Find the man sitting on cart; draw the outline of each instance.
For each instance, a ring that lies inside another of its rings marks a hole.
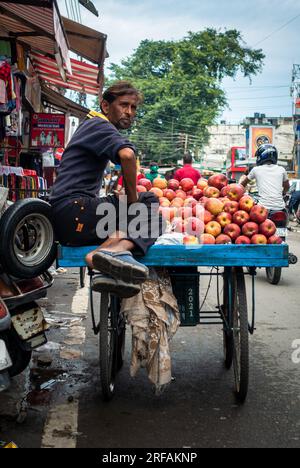
[[[162,232],[162,221],[158,214],[158,201],[154,193],[141,193],[138,197],[136,182],[137,178],[136,149],[118,130],[128,130],[134,122],[138,106],[142,101],[141,93],[128,82],[119,81],[105,91],[101,104],[101,113],[92,111],[76,131],[63,155],[57,178],[51,194],[50,200],[53,210],[54,226],[58,240],[63,245],[77,247],[75,246],[99,245],[98,249],[88,254],[86,260],[89,267],[103,273],[95,279],[94,288],[101,292],[106,291],[124,297],[130,297],[139,293],[141,284],[148,278],[149,269],[133,258],[132,252],[144,256]],[[125,197],[115,194],[98,198],[105,169],[109,161],[121,165],[125,183]],[[135,218],[138,211],[139,226],[143,227],[143,234],[134,236],[128,230],[128,226]],[[108,222],[114,218],[116,228],[113,232],[105,231],[101,223],[104,219],[105,209],[108,213]],[[127,222],[124,229],[124,206]]]
[[[275,146],[268,144],[264,144],[259,147],[256,153],[257,163],[257,167],[254,168],[242,183],[245,187],[254,180],[256,180],[259,196],[259,203],[269,210],[272,211],[283,211],[286,207],[283,195],[289,191],[289,182],[287,173],[285,169],[278,165],[278,152]]]

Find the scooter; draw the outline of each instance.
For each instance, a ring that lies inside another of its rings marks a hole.
[[[23,372],[29,364],[31,359],[32,351],[46,343],[47,339],[45,333],[49,327],[45,320],[42,310],[36,302],[39,299],[46,297],[48,288],[52,286],[53,280],[50,274],[47,272],[39,277],[31,280],[19,280],[13,279],[4,273],[0,274],[0,280],[2,284],[7,284],[12,292],[7,298],[0,298],[0,392],[5,390],[10,386],[11,378]]]

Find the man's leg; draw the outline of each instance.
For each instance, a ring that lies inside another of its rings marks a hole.
[[[90,267],[124,281],[128,281],[135,284],[141,283],[147,279],[149,274],[148,268],[135,260],[130,252],[135,250],[140,254],[145,255],[148,249],[154,244],[156,240],[162,232],[163,228],[162,220],[158,213],[159,205],[157,198],[152,193],[140,194],[139,200],[141,210],[139,220],[139,225],[143,227],[144,235],[138,235],[136,236],[130,235],[128,224],[126,233],[119,231],[115,233],[95,251],[88,254],[86,259]],[[129,223],[135,219],[135,216],[129,216]],[[152,229],[156,224],[156,228],[153,235]],[[152,217],[155,217],[154,224]],[[118,213],[120,216],[120,207]]]

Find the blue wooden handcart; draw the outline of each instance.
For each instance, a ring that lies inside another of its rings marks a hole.
[[[281,245],[221,245],[185,246],[153,246],[145,257],[139,260],[149,267],[168,268],[179,306],[182,326],[213,325],[223,325],[223,330],[225,367],[229,370],[233,364],[235,381],[235,393],[239,402],[244,403],[248,394],[249,372],[249,333],[253,335],[255,328],[255,284],[256,268],[260,267],[271,268],[284,268],[289,266],[289,250],[287,244]],[[110,400],[114,395],[117,375],[123,364],[125,333],[125,325],[124,320],[120,313],[120,303],[118,298],[107,294],[102,294],[100,304],[100,317],[97,322],[93,297],[93,282],[94,272],[89,272],[91,279],[90,295],[93,326],[94,332],[100,336],[100,365],[102,392],[105,400]],[[72,248],[68,247],[59,247],[59,265],[63,267],[78,267],[82,269],[86,267],[84,259],[87,253],[91,251],[93,247]],[[213,277],[217,278],[217,286],[216,309],[212,311],[204,311],[200,305],[200,281],[202,276],[210,276],[210,284]],[[252,316],[249,322],[245,277],[245,273],[252,277]]]

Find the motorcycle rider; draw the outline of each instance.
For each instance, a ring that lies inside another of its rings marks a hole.
[[[284,196],[288,191],[290,187],[287,173],[285,169],[278,165],[278,152],[275,146],[270,144],[263,144],[258,149],[256,153],[257,164],[256,166],[241,184],[245,187],[254,180],[256,180],[259,197],[259,203],[269,210],[272,211],[281,211],[286,209],[284,198]]]

